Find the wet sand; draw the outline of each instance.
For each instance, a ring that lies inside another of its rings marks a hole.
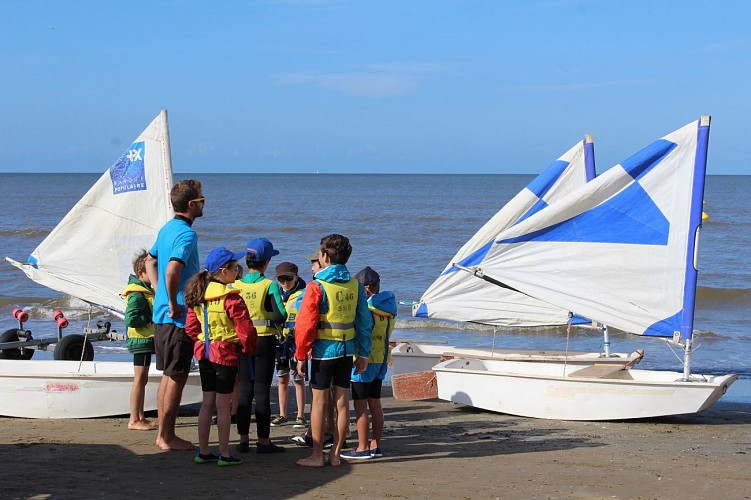
[[[537,420],[490,413],[435,400],[404,402],[388,397],[383,399],[386,421],[382,458],[320,469],[307,469],[295,465],[296,460],[308,455],[309,449],[291,444],[288,438],[300,432],[290,426],[272,427],[271,440],[284,446],[287,452],[273,455],[239,454],[245,462],[236,468],[193,464],[191,452],[160,452],[154,444],[155,432],[127,430],[127,417],[80,420],[33,420],[0,418],[1,496],[5,498],[184,498],[191,497],[254,498],[513,498],[690,498],[727,499],[751,497],[751,405],[722,403],[699,415],[621,422],[564,422]],[[197,405],[183,408],[178,420],[178,436],[197,442]],[[212,445],[216,443],[216,427],[212,429]],[[254,422],[251,427],[251,439],[255,438]]]

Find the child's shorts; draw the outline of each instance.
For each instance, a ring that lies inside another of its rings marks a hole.
[[[382,384],[383,380],[377,379],[371,382],[351,382],[351,386],[352,400],[379,399],[381,398]]]
[[[311,360],[310,373],[310,384],[313,389],[323,390],[328,389],[333,385],[341,388],[349,389],[350,385],[350,381],[353,364],[353,356],[344,356],[339,358],[321,360],[315,359]]]
[[[199,360],[199,367],[202,389],[203,392],[215,392],[219,394],[232,394],[238,371],[238,366],[228,366],[216,364],[207,360]]]

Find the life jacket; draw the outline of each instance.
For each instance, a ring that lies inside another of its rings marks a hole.
[[[227,296],[231,294],[237,294],[241,291],[229,287],[222,283],[211,281],[204,294],[204,302],[193,308],[197,318],[201,326],[201,332],[198,336],[198,340],[203,341],[206,345],[205,334],[207,330],[205,322],[208,321],[209,327],[208,329],[210,342],[223,341],[221,342],[239,343],[233,322],[226,312],[225,307],[225,301]],[[207,307],[207,312],[204,311],[204,303]]]
[[[286,337],[290,335],[290,333],[294,333],[296,318],[299,311],[298,308],[298,298],[305,289],[301,289],[291,293],[285,304],[285,308],[287,313],[287,319],[284,325],[283,335]]]
[[[142,293],[148,302],[151,311],[153,311],[154,293],[152,289],[133,283],[129,283],[121,295],[124,297],[127,303],[129,293]],[[137,338],[142,339],[154,338],[154,328],[153,323],[148,323],[150,324],[138,328],[130,327],[127,328],[127,337],[133,339]]]
[[[371,353],[369,357],[369,363],[387,363],[390,356],[390,350],[388,346],[389,339],[395,325],[395,315],[381,310],[369,304],[369,308],[374,322],[372,332],[372,346]]]
[[[274,316],[273,312],[264,309],[265,300],[268,295],[272,280],[265,278],[263,280],[253,283],[248,283],[238,280],[233,283],[232,287],[239,290],[246,304],[252,321],[258,336],[269,336],[278,334],[276,329],[272,324],[272,320]]]
[[[321,280],[315,280],[323,289],[329,304],[328,312],[320,314],[317,330],[317,339],[344,341],[355,339],[354,323],[358,301],[359,283],[356,279],[352,278],[347,283],[336,282],[328,282]]]

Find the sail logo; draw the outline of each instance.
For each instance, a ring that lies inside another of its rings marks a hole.
[[[147,190],[144,165],[145,149],[145,142],[135,142],[120,157],[110,169],[110,175],[113,186],[113,194],[117,195],[126,192]]]

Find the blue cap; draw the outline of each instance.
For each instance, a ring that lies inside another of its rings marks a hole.
[[[264,261],[269,259],[274,256],[279,255],[279,251],[274,249],[272,243],[266,238],[256,238],[247,243],[247,254],[246,258],[256,261]]]
[[[225,247],[219,247],[212,250],[207,257],[206,261],[205,268],[209,273],[214,273],[230,261],[242,259],[245,255],[245,253],[241,252],[236,253],[231,251]]]

